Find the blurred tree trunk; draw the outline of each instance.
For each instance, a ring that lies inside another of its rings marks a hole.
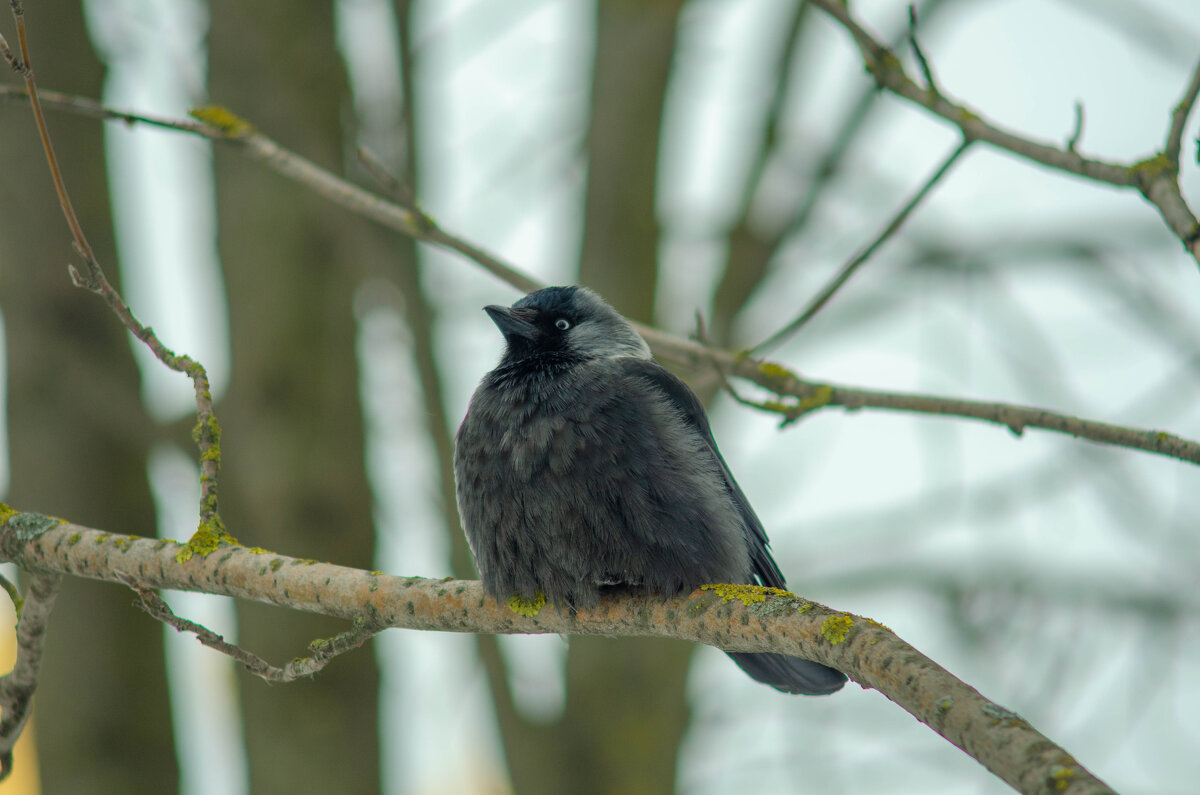
[[[595,289],[625,315],[649,324],[653,319],[659,237],[655,190],[663,106],[674,52],[676,29],[682,0],[646,4],[621,0],[600,0],[597,9],[596,49],[589,130],[587,141],[588,172],[580,281]]]
[[[631,3],[624,0],[601,0],[598,4],[596,51],[587,153],[588,173],[580,282],[595,288],[623,314],[652,323],[657,279],[658,225],[655,213],[655,190],[661,121],[681,2]],[[564,713],[553,726],[535,725],[515,718],[509,704],[500,721],[515,791],[522,793],[661,793],[674,791],[677,754],[689,718],[683,685],[693,645],[665,640],[574,637],[570,642],[567,666],[567,693]]]
[[[352,302],[365,263],[377,256],[368,225],[262,168],[249,166],[238,153],[218,148],[216,158],[220,250],[229,294],[233,357],[232,388],[217,410],[225,428],[221,510],[231,533],[246,543],[358,567],[371,568],[374,549],[372,505],[366,477]],[[340,173],[344,150],[342,120],[350,105],[349,89],[335,45],[331,5],[219,0],[212,4],[209,87],[212,98],[320,165]],[[372,653],[347,654],[314,680],[273,687],[247,676],[242,689],[252,792],[379,792],[378,674]],[[304,654],[307,642],[346,629],[343,623],[255,604],[239,603],[240,643],[277,662]]]
[[[11,487],[8,499],[19,509],[40,511],[115,531],[155,536],[155,517],[145,468],[153,424],[141,410],[139,378],[122,325],[100,298],[72,285],[66,263],[77,262],[28,105],[8,103],[0,114],[0,134],[7,160],[0,182],[0,238],[5,242],[0,281],[7,343]],[[38,754],[45,793],[161,793],[177,791],[178,777],[167,698],[161,627],[131,606],[133,596],[123,588],[67,577],[51,621],[42,676],[35,701]],[[92,119],[54,114],[47,120],[73,204],[108,277],[119,287],[100,126]],[[40,85],[92,97],[100,96],[105,71],[90,46],[78,4],[56,0],[32,4],[27,10],[32,53]]]

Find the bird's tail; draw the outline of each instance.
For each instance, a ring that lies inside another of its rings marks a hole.
[[[841,689],[848,679],[843,673],[816,662],[797,657],[773,653],[740,653],[728,652],[728,656],[753,679],[786,693],[809,695],[829,695]]]

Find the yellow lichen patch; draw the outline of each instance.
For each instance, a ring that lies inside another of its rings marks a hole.
[[[961,127],[981,121],[979,115],[964,107],[959,107],[954,116],[954,121]]]
[[[1065,791],[1070,784],[1072,779],[1078,774],[1076,768],[1062,767],[1058,767],[1053,770],[1051,777],[1054,783],[1054,786],[1057,791]]]
[[[795,406],[776,400],[765,400],[758,404],[758,407],[769,412],[789,415],[795,410]]]
[[[759,372],[773,381],[782,381],[788,379],[800,380],[794,372],[783,366],[773,362],[760,362],[758,365]]]
[[[846,615],[835,615],[828,618],[823,622],[822,631],[823,637],[832,645],[836,645],[846,640],[847,635],[854,625],[853,619]]]
[[[767,400],[751,404],[763,410],[783,415],[785,425],[795,421],[812,411],[829,405],[833,399],[833,388],[828,385],[818,385],[813,387],[810,394],[805,397],[790,398],[783,400]],[[781,384],[778,389],[784,389]]]
[[[1139,162],[1129,167],[1129,171],[1137,184],[1143,186],[1147,185],[1161,175],[1174,173],[1177,169],[1162,151],[1155,155]]]
[[[794,598],[794,594],[778,588],[740,584],[706,584],[701,586],[701,590],[711,591],[722,600],[723,605],[735,600],[741,601],[746,606],[765,601],[768,595],[776,595]]]
[[[544,592],[540,591],[531,599],[526,599],[519,595],[513,595],[506,600],[506,604],[511,611],[520,615],[527,617],[534,617],[539,614],[546,604],[546,600]]]
[[[192,107],[188,112],[190,116],[221,131],[227,137],[236,138],[254,132],[254,126],[242,119],[223,106],[213,105]]]
[[[808,397],[802,398],[796,403],[796,410],[801,413],[808,412],[827,405],[831,402],[833,394],[833,390],[831,386],[823,384],[816,387]]]
[[[239,546],[237,540],[225,530],[224,524],[216,514],[209,519],[202,522],[189,540],[176,554],[177,563],[185,563],[195,555],[205,557],[213,552],[223,544],[233,546]]]
[[[4,524],[14,515],[18,514],[19,512],[4,503],[0,503],[0,525]]]

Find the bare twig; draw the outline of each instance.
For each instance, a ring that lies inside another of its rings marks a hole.
[[[909,4],[908,9],[909,22],[908,27],[908,36],[911,47],[926,81],[927,88],[935,94],[941,95],[930,64],[917,39],[916,34],[918,19],[915,5]]]
[[[914,210],[949,171],[962,154],[971,146],[971,140],[964,140],[942,163],[939,167],[922,186],[896,214],[870,244],[849,260],[821,290],[798,317],[755,347],[754,352],[764,352],[775,348],[811,320],[849,279],[903,224]]]
[[[219,130],[204,122],[108,108],[101,103],[85,97],[38,88],[39,100],[44,108],[95,119],[120,121],[130,125],[139,124],[193,134],[212,139],[221,139],[225,137]],[[0,85],[0,99],[17,100],[28,100],[29,95],[27,90],[11,86]]]
[[[46,522],[38,534],[17,534],[12,527],[16,513],[0,529],[2,555],[26,568],[117,582],[133,580],[143,589],[170,588],[228,595],[351,620],[360,619],[368,626],[495,634],[570,634],[680,638],[734,651],[773,652],[803,656],[842,670],[865,688],[876,689],[1023,793],[1047,793],[1068,790],[1073,793],[1106,793],[1112,790],[1017,714],[985,698],[878,623],[856,615],[839,612],[791,594],[748,586],[707,586],[687,596],[661,600],[625,595],[606,598],[596,609],[574,611],[545,608],[532,615],[519,615],[485,597],[479,582],[397,577],[234,547],[178,564],[174,542],[107,533],[64,522]]]
[[[143,587],[125,575],[121,579],[140,597],[135,604],[151,616],[181,632],[192,632],[202,644],[236,660],[248,671],[269,682],[285,683],[312,676],[321,670],[338,655],[359,648],[380,630],[369,626],[364,618],[360,616],[354,619],[352,628],[332,638],[313,640],[309,646],[311,656],[292,660],[283,667],[276,667],[249,651],[226,641],[218,634],[204,626],[177,616],[154,589]]]
[[[1078,145],[1081,140],[1084,128],[1085,116],[1083,103],[1077,100],[1074,107],[1075,117],[1074,128],[1066,143],[1066,148],[1068,152],[1076,152]]]
[[[19,75],[24,78],[27,70],[25,65],[20,58],[13,53],[7,39],[0,33],[0,54],[15,72]]]
[[[1180,101],[1173,111],[1164,147],[1164,155],[1177,174],[1180,162],[1182,137],[1188,118],[1200,92],[1200,61],[1194,69],[1189,82]]]
[[[13,749],[31,713],[34,692],[37,687],[48,622],[61,582],[60,573],[35,572],[32,576],[17,626],[17,659],[12,671],[0,678],[0,776],[3,781],[11,772],[13,765]]]
[[[510,265],[437,226],[432,220],[394,202],[383,199],[348,182],[281,146],[276,142],[255,130],[253,126],[223,108],[210,107],[193,110],[193,116],[207,123],[220,134],[219,139],[238,145],[253,159],[263,162],[277,172],[298,182],[338,205],[419,240],[453,250],[458,251],[504,281],[526,292],[538,289],[541,285]]]
[[[16,23],[26,92],[62,211],[71,232],[74,247],[85,265],[82,273],[72,265],[67,266],[73,283],[100,295],[127,328],[152,351],[158,360],[171,369],[189,376],[193,383],[198,417],[194,438],[200,449],[201,487],[200,524],[194,537],[198,549],[214,549],[219,541],[232,541],[219,515],[217,497],[220,463],[220,428],[213,410],[211,390],[205,368],[190,357],[174,353],[162,343],[152,329],[140,323],[118,292],[107,279],[88,241],[70,200],[46,124],[28,45],[21,0],[10,0]]]
[[[420,220],[436,226],[430,218],[420,210],[415,193],[410,184],[398,178],[387,169],[372,152],[364,148],[358,148],[357,153],[358,160],[380,187],[402,207],[417,214]]]

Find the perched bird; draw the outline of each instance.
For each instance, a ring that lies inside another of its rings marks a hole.
[[[628,322],[592,291],[581,287],[551,287],[531,293],[509,307],[491,305],[484,308],[506,339],[506,350],[498,366],[481,379],[456,438],[454,469],[460,515],[486,591],[498,600],[543,598],[558,607],[593,607],[606,587],[623,586],[658,595],[686,593],[705,583],[757,584],[785,589],[785,581],[769,551],[766,533],[718,451],[702,403],[684,383],[653,360],[648,345]],[[802,658],[769,653],[729,653],[749,676],[784,692],[823,696],[841,689],[847,678],[839,671]]]

